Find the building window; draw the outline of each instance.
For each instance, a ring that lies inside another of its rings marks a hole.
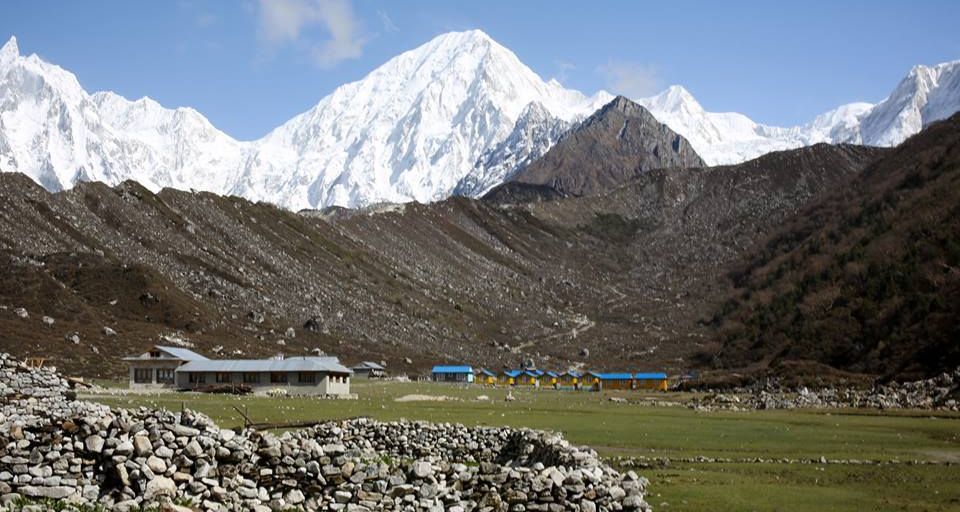
[[[298,378],[300,383],[309,383],[311,384],[316,382],[316,372],[299,372]]]
[[[135,368],[134,371],[134,382],[139,384],[152,383],[153,381],[153,368]]]
[[[219,383],[229,383],[231,382],[231,378],[230,373],[223,372],[219,372],[217,373],[216,374],[216,382]]]
[[[166,368],[157,369],[157,383],[170,384],[174,383],[174,369]]]
[[[260,373],[255,373],[249,372],[243,374],[243,382],[247,384],[256,384],[260,382]]]
[[[288,377],[287,373],[281,372],[274,372],[270,374],[270,382],[275,384],[280,383],[288,383]]]
[[[205,384],[205,374],[201,373],[188,373],[188,379],[190,384]]]

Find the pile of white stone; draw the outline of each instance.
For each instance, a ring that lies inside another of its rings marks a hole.
[[[790,391],[765,388],[732,393],[716,393],[691,401],[690,407],[702,410],[732,410],[781,409],[806,408],[836,409],[843,408],[907,409],[960,411],[960,368],[951,373],[944,373],[934,378],[910,382],[877,385],[870,389],[842,388],[826,388],[815,390],[806,388]]]
[[[165,510],[184,509],[214,511],[253,510],[420,510],[461,512],[524,511],[559,512],[565,510],[585,512],[649,509],[642,496],[647,481],[632,472],[622,474],[600,461],[593,450],[572,446],[558,435],[539,431],[410,422],[379,422],[367,419],[343,420],[278,435],[252,430],[236,431],[218,428],[208,417],[188,411],[177,413],[145,409],[129,411],[86,402],[69,400],[61,383],[30,397],[22,391],[40,387],[34,383],[5,399],[0,416],[0,501],[9,502],[23,497],[102,505],[113,510],[145,509],[162,504]],[[7,382],[15,374],[40,372],[4,363],[0,381]],[[22,377],[24,384],[41,382],[39,377]]]
[[[59,375],[54,368],[29,368],[7,354],[0,354],[0,398],[12,399],[20,396],[37,398],[63,396],[69,389],[68,382]]]

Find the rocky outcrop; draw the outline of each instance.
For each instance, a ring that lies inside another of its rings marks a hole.
[[[901,409],[960,411],[960,367],[951,373],[944,373],[934,378],[910,382],[875,385],[872,389],[840,388],[829,387],[813,391],[805,387],[794,390],[784,390],[773,388],[761,388],[741,393],[712,394],[692,401],[690,407],[700,410],[724,409],[728,410],[783,409],[806,408],[831,409],[848,408]]]
[[[98,504],[117,511],[189,502],[193,508],[206,511],[251,510],[385,510],[476,511],[648,510],[642,495],[647,482],[632,472],[622,474],[600,461],[593,449],[574,447],[557,434],[532,430],[407,422],[379,422],[367,419],[337,421],[278,435],[252,430],[236,431],[218,428],[208,417],[189,411],[178,413],[142,408],[132,412],[83,401],[70,401],[61,393],[41,391],[38,396],[22,395],[4,402],[0,418],[0,501],[9,502],[22,497]],[[4,365],[0,380],[7,381],[10,375],[38,373],[21,366]]]

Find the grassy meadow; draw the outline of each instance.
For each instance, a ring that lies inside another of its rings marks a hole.
[[[178,410],[183,407],[207,413],[223,426],[240,426],[244,421],[234,407],[242,409],[255,422],[313,420],[368,416],[382,420],[415,419],[469,424],[522,426],[560,431],[573,443],[590,445],[606,457],[730,458],[733,463],[677,462],[637,470],[651,481],[647,499],[657,510],[786,510],[960,510],[960,416],[904,411],[891,414],[866,411],[810,411],[699,412],[683,407],[641,405],[636,402],[652,399],[688,400],[691,395],[618,392],[590,393],[547,390],[513,389],[514,401],[506,402],[506,390],[427,383],[353,382],[359,400],[326,400],[167,393],[151,395],[99,396],[92,398],[112,406],[135,407],[142,405]],[[753,463],[755,458],[821,459],[835,460],[861,460],[884,461],[884,465]],[[445,396],[447,400],[396,401],[408,395]],[[631,403],[610,402],[610,396],[626,396]],[[914,464],[918,462],[939,462],[935,465]],[[477,400],[478,395],[487,395],[489,400]]]

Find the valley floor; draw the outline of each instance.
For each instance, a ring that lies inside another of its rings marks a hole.
[[[368,416],[383,420],[412,419],[470,424],[522,426],[560,431],[573,443],[591,445],[615,464],[642,466],[637,471],[651,480],[647,501],[658,510],[769,510],[788,511],[825,510],[960,510],[960,414],[923,411],[880,412],[857,410],[808,410],[729,412],[699,412],[685,407],[656,405],[657,401],[683,402],[694,397],[689,394],[594,393],[511,389],[515,401],[506,402],[507,389],[434,384],[354,381],[358,400],[329,400],[165,393],[152,395],[96,395],[89,398],[117,407],[151,406],[179,410],[182,406],[208,414],[223,426],[241,426],[244,420],[234,407],[244,411],[254,422],[286,422]],[[627,403],[610,401],[615,396],[627,398]],[[476,400],[485,394],[489,400]]]

